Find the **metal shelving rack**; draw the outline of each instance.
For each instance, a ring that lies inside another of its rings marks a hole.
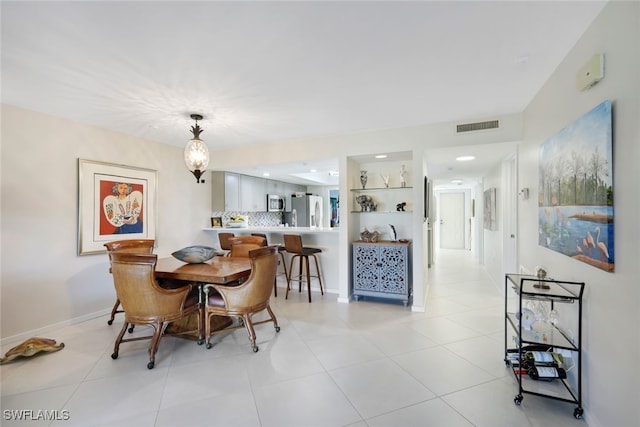
[[[511,368],[518,382],[518,393],[513,400],[516,405],[521,405],[524,393],[577,404],[573,414],[576,419],[581,419],[583,414],[582,401],[582,299],[585,282],[572,282],[549,279],[540,279],[534,276],[517,274],[505,274],[505,355],[504,362]],[[570,304],[577,303],[577,336],[574,340],[567,332],[556,325],[548,324],[542,335],[534,330],[524,329],[515,312],[509,312],[509,286],[518,295],[517,312],[522,313],[523,301],[532,300],[550,304],[550,310],[554,309],[555,304]],[[557,379],[550,381],[536,381],[531,379],[522,371],[521,366],[526,346],[535,346],[547,348],[551,351],[558,349],[567,350],[576,356],[575,387],[570,383],[569,379]],[[509,348],[508,334],[510,326],[517,335],[515,348]],[[508,355],[518,353],[517,361],[512,360]]]

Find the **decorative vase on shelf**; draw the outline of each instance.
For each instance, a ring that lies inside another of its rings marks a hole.
[[[364,190],[367,182],[367,171],[365,170],[361,171],[360,172],[360,180],[362,187]]]

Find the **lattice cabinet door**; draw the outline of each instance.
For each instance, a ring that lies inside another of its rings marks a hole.
[[[379,246],[379,265],[380,291],[394,294],[407,295],[408,281],[408,261],[407,246],[400,246],[395,245],[391,246]]]
[[[379,279],[379,248],[374,245],[364,245],[354,244],[353,249],[354,268],[353,275],[354,279],[353,284],[354,289],[360,290],[379,291],[380,286]]]

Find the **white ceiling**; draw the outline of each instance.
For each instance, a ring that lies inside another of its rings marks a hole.
[[[270,2],[266,1],[130,2],[5,2],[1,2],[2,36],[2,102],[181,147],[190,136],[191,113],[202,113],[203,138],[211,150],[223,147],[294,140],[370,130],[490,117],[521,112],[604,6],[604,1],[545,2],[541,1],[441,1]]]

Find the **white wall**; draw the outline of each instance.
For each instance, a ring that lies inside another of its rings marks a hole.
[[[202,229],[209,226],[211,207],[210,182],[198,185],[182,163],[182,147],[169,146],[6,105],[2,105],[2,194],[1,329],[2,340],[13,341],[34,335],[40,329],[92,317],[109,311],[115,298],[106,257],[101,255],[77,256],[76,242],[77,216],[77,159],[82,158],[154,169],[158,171],[158,255],[164,256],[181,247],[197,243],[209,243],[210,239]],[[502,129],[493,132],[456,135],[454,122],[307,140],[212,151],[212,168],[222,169],[228,167],[287,162],[312,158],[339,158],[341,170],[348,170],[347,156],[386,151],[413,151],[412,178],[418,182],[422,177],[421,164],[425,148],[515,141],[521,138],[521,114],[498,117]],[[350,262],[350,240],[347,204],[341,203],[342,222],[339,232],[339,301],[348,302]],[[425,276],[418,274],[422,269],[422,239],[418,232],[414,248],[414,309],[420,310],[424,303]],[[348,200],[349,188],[346,176],[340,176],[340,199]],[[412,218],[415,231],[422,225],[422,211],[417,209]],[[41,309],[33,311],[33,301],[38,298],[47,298]],[[415,200],[419,199],[421,189],[417,185],[413,191]]]
[[[527,108],[524,115],[524,141],[520,156],[519,186],[531,188],[529,200],[519,202],[519,245],[520,263],[531,270],[538,264],[546,265],[552,277],[586,282],[584,301],[584,343],[585,355],[583,361],[585,418],[591,427],[634,426],[639,424],[638,405],[640,398],[640,372],[637,365],[640,360],[640,340],[638,314],[640,306],[640,258],[638,254],[640,199],[638,176],[640,137],[640,51],[637,44],[640,39],[640,2],[614,2],[609,3]],[[615,274],[606,272],[539,246],[537,233],[538,167],[538,146],[568,124],[608,98],[613,102],[615,253]],[[605,78],[588,91],[580,92],[575,89],[575,73],[595,53],[605,54]]]
[[[158,195],[157,254],[167,256],[175,250],[207,238],[200,229],[207,226],[210,209],[210,185],[198,184],[184,165],[181,148],[155,143],[57,118],[2,105],[1,219],[2,252],[1,269],[1,338],[6,339],[22,333],[32,336],[39,328],[103,314],[116,300],[106,254],[77,256],[77,159],[81,158],[158,170]]]

